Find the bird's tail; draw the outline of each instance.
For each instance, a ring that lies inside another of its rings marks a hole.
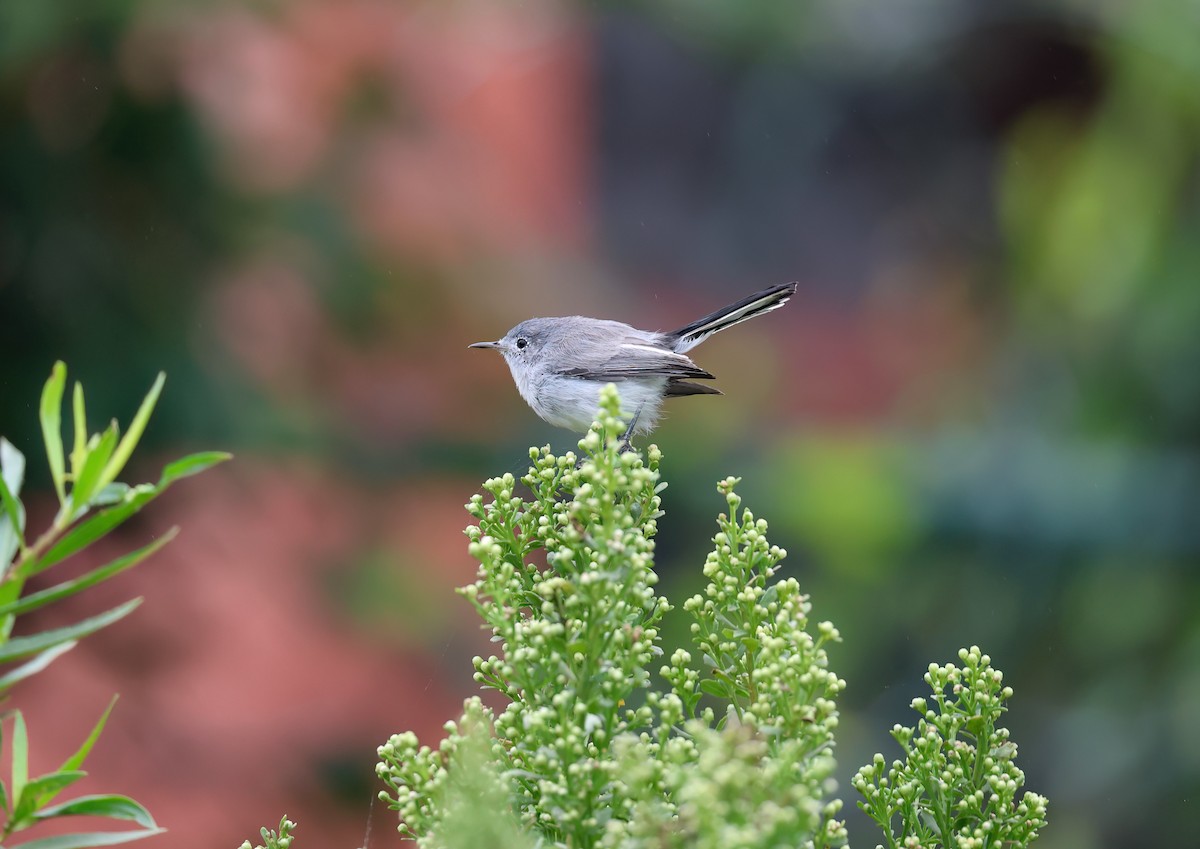
[[[727,328],[778,308],[784,304],[795,294],[797,287],[796,281],[773,286],[742,299],[666,335],[676,340],[674,350],[678,353],[683,353],[698,345],[712,335]]]

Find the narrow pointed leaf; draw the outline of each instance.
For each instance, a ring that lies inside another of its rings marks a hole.
[[[170,529],[153,542],[142,548],[118,558],[79,577],[24,596],[6,604],[0,604],[0,616],[9,615],[20,615],[73,595],[129,569],[156,552],[175,538],[180,529],[176,526]]]
[[[105,468],[100,478],[102,487],[115,480],[127,462],[143,433],[163,387],[166,375],[160,371],[157,377]]]
[[[20,659],[93,633],[119,620],[129,614],[142,602],[142,598],[136,598],[96,616],[91,617],[73,625],[45,631],[31,635],[11,638],[8,642],[0,646],[0,663]]]
[[[73,641],[68,641],[41,652],[25,663],[0,676],[0,697],[17,682],[40,672],[61,655],[72,649],[77,643]]]
[[[23,481],[25,463],[23,455],[5,439],[0,436],[0,509],[0,571],[7,567],[16,551],[24,546],[23,534],[25,519],[24,509],[18,497]]]
[[[65,498],[64,480],[65,474],[62,436],[61,429],[61,408],[66,376],[66,366],[61,360],[54,364],[51,375],[44,386],[40,407],[40,420],[51,474],[60,502]]]
[[[88,755],[99,738],[116,703],[118,697],[114,696],[86,739],[75,753],[64,762],[60,769],[64,771],[80,769]]]
[[[213,466],[233,458],[231,453],[216,451],[210,451],[192,454],[168,464],[163,470],[158,486],[165,487],[177,480],[197,474]]]
[[[11,844],[5,849],[97,849],[101,847],[117,845],[164,833],[166,829],[154,828],[120,832],[102,832],[82,833],[42,838],[17,844]]]
[[[133,822],[146,828],[156,828],[157,824],[147,809],[139,803],[129,797],[117,795],[91,795],[77,798],[55,806],[44,808],[36,813],[36,818],[41,819],[72,815],[100,816],[125,821]]]
[[[11,634],[13,627],[15,624],[15,617],[10,616],[6,617],[0,617],[0,643],[7,640]]]
[[[28,781],[28,745],[27,732],[22,712],[18,710],[14,716],[12,748],[12,766],[11,789],[14,808],[19,808],[24,789]]]
[[[2,505],[0,512],[0,575],[6,572],[15,555],[24,545],[23,533],[24,519],[24,508],[12,495],[4,481],[0,477],[0,501]]]
[[[57,772],[35,778],[29,781],[16,801],[12,817],[15,824],[28,824],[38,819],[38,810],[50,801],[64,789],[87,775],[84,771],[74,770],[73,771]]]
[[[117,429],[115,423],[102,434],[96,445],[89,450],[85,446],[82,467],[72,487],[71,496],[73,509],[76,514],[82,513],[97,490],[101,475],[111,458],[117,443]]]
[[[7,486],[10,493],[15,499],[19,494],[23,483],[25,467],[25,459],[23,454],[4,437],[0,437],[0,477]]]
[[[71,455],[71,466],[74,479],[78,481],[87,452],[87,435],[85,406],[82,385],[77,380],[74,385],[73,399],[74,446]]]
[[[24,586],[25,580],[17,574],[10,574],[7,579],[0,583],[0,604],[7,604],[19,598]],[[0,645],[10,637],[15,622],[15,616],[9,615],[0,615]]]

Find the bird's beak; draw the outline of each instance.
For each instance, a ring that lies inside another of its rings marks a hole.
[[[501,348],[501,343],[498,341],[485,341],[483,342],[477,342],[469,345],[468,348],[495,349]]]

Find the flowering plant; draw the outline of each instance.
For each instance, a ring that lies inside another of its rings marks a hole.
[[[865,798],[859,805],[881,827],[889,848],[951,846],[957,849],[982,849],[989,846],[1027,846],[1046,823],[1047,798],[1027,791],[1018,802],[1016,794],[1025,777],[1015,763],[1017,745],[1009,740],[1009,731],[996,725],[1014,691],[1003,683],[1003,673],[992,667],[990,657],[975,646],[958,652],[963,666],[930,664],[925,680],[932,690],[932,707],[927,698],[914,698],[911,707],[922,716],[915,728],[896,724],[891,734],[905,751],[906,758],[887,767],[882,753],[858,771],[851,783]]]
[[[476,581],[459,591],[473,604],[500,649],[496,656],[474,658],[475,680],[504,700],[497,712],[473,696],[436,748],[421,744],[413,733],[394,734],[378,751],[377,773],[390,789],[380,794],[400,814],[400,832],[430,849],[532,849],[547,846],[623,849],[745,849],[843,846],[848,841],[835,784],[832,752],[843,680],[830,670],[826,649],[841,638],[831,622],[810,623],[811,603],[794,579],[774,578],[785,552],[768,541],[766,523],[742,507],[733,477],[717,485],[727,504],[704,566],[705,589],[681,605],[690,618],[691,645],[664,652],[659,624],[671,605],[655,591],[654,541],[661,512],[660,452],[621,452],[622,416],[616,390],[604,390],[598,420],[580,444],[582,458],[534,449],[527,475],[492,478],[466,506],[476,522],[466,529],[469,553],[480,562]],[[935,687],[934,704],[917,728],[893,731],[910,756],[885,775],[881,754],[854,777],[863,809],[883,827],[889,847],[1027,846],[1044,823],[1045,800],[1029,793],[1017,804],[1014,795],[1023,778],[1012,762],[1016,749],[994,722],[1010,692],[985,656],[974,649],[962,655],[965,668],[932,666],[927,680]]]
[[[581,847],[839,845],[845,840],[838,799],[831,799],[836,698],[845,683],[829,670],[825,645],[840,638],[829,622],[809,632],[809,602],[793,579],[772,581],[784,551],[768,542],[765,522],[741,507],[732,477],[719,485],[728,505],[704,568],[707,587],[682,605],[692,618],[693,645],[664,657],[658,624],[671,605],[656,593],[652,560],[660,508],[659,449],[621,453],[617,445],[623,428],[616,391],[604,392],[599,421],[581,442],[582,463],[571,453],[555,457],[547,447],[531,453],[532,467],[521,480],[532,496],[520,497],[512,474],[490,480],[466,508],[478,521],[467,529],[469,552],[481,562],[477,581],[461,590],[490,629],[503,652],[475,660],[475,679],[507,700],[498,715],[473,698],[438,749],[421,746],[411,733],[395,735],[380,750],[379,774],[393,791],[387,796],[401,815],[401,831],[430,846],[555,844]],[[492,799],[501,817],[462,817],[467,799]],[[657,661],[662,684],[651,676]]]

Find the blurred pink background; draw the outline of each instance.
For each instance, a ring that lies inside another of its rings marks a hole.
[[[906,721],[925,666],[978,642],[1017,688],[1010,719],[1030,788],[1052,799],[1044,847],[1179,845],[1193,829],[1200,772],[1200,643],[1198,398],[1200,77],[1190,2],[1092,8],[1069,2],[994,8],[935,2],[904,8],[815,0],[780,5],[338,0],[205,4],[181,1],[88,5],[51,0],[0,11],[0,431],[29,455],[31,528],[53,513],[36,420],[38,388],[59,357],[88,390],[93,431],[113,415],[126,422],[160,368],[169,382],[131,477],[153,480],[162,464],[192,449],[231,449],[234,462],[180,484],[91,556],[93,566],[179,524],[181,537],[139,570],[21,625],[47,628],[141,594],[146,604],[18,690],[13,704],[28,713],[35,765],[51,769],[76,747],[114,693],[122,694],[81,790],[129,793],[171,831],[144,847],[233,847],[289,814],[302,846],[361,846],[374,793],[374,747],[407,728],[432,745],[475,688],[469,659],[491,645],[455,588],[472,580],[462,506],[486,476],[523,470],[528,444],[573,448],[574,436],[545,427],[522,403],[499,356],[465,348],[533,315],[592,314],[668,330],[771,283],[799,281],[795,301],[692,352],[727,396],[672,401],[658,433],[668,486],[659,556],[663,592],[678,600],[694,590],[720,501],[714,482],[739,473],[747,503],[792,554],[787,566],[846,637],[832,664],[849,682],[838,754],[842,798],[854,808],[849,776],[877,750],[896,756],[886,729]],[[375,804],[369,848],[398,845],[394,814]],[[852,842],[878,839],[851,810]],[[686,638],[679,622],[667,628],[668,646]]]

